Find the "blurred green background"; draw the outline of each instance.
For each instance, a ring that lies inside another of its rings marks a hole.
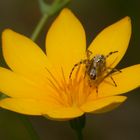
[[[118,66],[118,68],[121,68],[135,64],[140,63],[140,14],[139,10],[140,0],[73,0],[68,7],[75,13],[82,23],[86,31],[87,37],[87,43],[89,44],[96,35],[105,27],[128,15],[132,20],[132,29],[133,31],[131,39],[130,46],[125,56],[121,62]],[[117,109],[111,112],[105,114],[97,115],[88,115],[86,127],[84,131],[84,136],[85,140],[140,140],[140,89],[137,89],[126,95],[129,97],[127,101]],[[35,26],[41,15],[39,9],[37,0],[0,0],[0,33],[6,28],[10,28],[20,33],[30,36]],[[41,140],[76,140],[76,136],[69,126],[68,122],[61,122],[51,121],[46,119],[42,117],[36,117],[28,116],[34,127]],[[26,131],[27,126],[23,125],[25,120],[20,115],[6,110],[0,109],[0,140],[31,140],[31,138],[27,130]],[[37,42],[44,50],[44,43],[45,35],[49,27],[54,19],[56,15],[52,17],[44,28]],[[0,62],[1,66],[6,66],[2,56],[1,48],[0,50]]]

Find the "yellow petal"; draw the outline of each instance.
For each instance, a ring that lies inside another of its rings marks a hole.
[[[82,106],[81,107],[82,110],[86,112],[97,113],[102,113],[113,110],[114,109],[120,105],[121,103],[125,101],[127,97],[123,96],[113,96],[111,97],[103,98],[87,102]]]
[[[10,98],[6,98],[8,99],[4,99],[0,101],[0,107],[2,107],[2,108],[10,110],[18,113],[30,115],[40,115],[45,114],[49,111],[48,110],[52,109],[52,106],[54,109],[54,106],[57,107],[57,105],[53,104],[53,106],[51,102],[38,100],[28,99],[20,99]]]
[[[76,107],[62,107],[60,108],[54,109],[47,112],[48,114],[47,115],[50,119],[57,120],[67,120],[81,116],[85,113],[78,108]]]
[[[77,117],[83,115],[83,112],[78,109],[79,108],[73,107],[64,107],[59,104],[60,103],[50,101],[48,100],[42,100],[26,99],[22,99],[8,98],[0,101],[0,107],[13,111],[24,114],[31,115],[43,115],[47,116],[52,119],[55,120],[66,120]]]
[[[79,62],[81,59],[85,58],[86,43],[85,34],[84,30],[81,24],[77,18],[75,17],[71,11],[67,9],[63,9],[59,16],[57,18],[52,25],[49,31],[48,32],[46,39],[46,49],[48,58],[56,65],[59,66],[59,69],[63,68],[65,70],[65,74],[67,78],[68,77],[72,68],[73,67],[75,63]]]
[[[46,90],[39,87],[38,86],[38,85],[29,80],[22,76],[20,76],[17,74],[7,69],[3,68],[0,67],[0,91],[11,97],[22,98],[30,98],[28,97],[35,98],[47,98],[48,92],[50,91],[46,91]]]
[[[127,49],[129,42],[131,34],[131,21],[129,17],[126,17],[121,20],[106,28],[100,33],[97,36],[93,41],[90,46],[89,49],[93,54],[92,53],[92,57],[98,54],[102,54],[106,56],[107,55],[111,52],[118,51],[118,53],[115,53],[108,57],[107,60],[107,66],[110,66],[115,67],[117,65],[124,55]]]
[[[98,90],[99,88],[99,94],[98,92],[99,97],[109,96],[116,95],[117,95],[128,92],[136,88],[140,87],[140,64],[132,66],[131,66],[121,70],[122,71],[121,73],[117,72],[118,73],[113,73],[112,76],[114,80],[117,85],[117,87],[114,86],[113,81],[109,78],[111,77],[108,77],[100,84]]]
[[[35,80],[39,83],[44,81],[43,77],[45,77],[46,73],[47,73],[45,68],[50,65],[46,56],[40,48],[31,40],[22,35],[19,34],[9,29],[7,29],[3,32],[2,37],[2,44],[3,52],[5,60],[8,65],[14,72],[19,73],[23,75],[27,76]]]

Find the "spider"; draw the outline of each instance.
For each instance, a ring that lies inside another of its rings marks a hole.
[[[107,77],[109,76],[113,82],[114,86],[117,87],[117,85],[113,78],[112,79],[111,73],[114,71],[122,72],[121,71],[115,68],[111,68],[106,66],[106,62],[107,58],[113,54],[117,53],[118,51],[109,52],[106,56],[102,54],[98,54],[96,55],[91,59],[90,60],[90,56],[92,53],[91,51],[87,50],[87,59],[82,60],[74,65],[74,67],[73,67],[69,76],[70,79],[75,68],[76,67],[82,64],[85,64],[85,74],[84,78],[87,74],[89,78],[89,83],[90,87],[92,87],[92,83],[94,83],[96,88],[96,92],[98,93],[98,86],[101,82],[102,81]]]

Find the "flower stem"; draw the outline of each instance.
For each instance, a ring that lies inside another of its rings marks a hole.
[[[69,4],[67,3],[71,0],[60,0],[62,1],[58,0],[54,0],[54,2],[50,5],[48,6],[46,3],[46,7],[47,9],[46,10],[42,9],[46,12],[43,12],[43,14],[37,25],[34,30],[31,36],[31,39],[34,41],[37,39],[42,29],[47,21],[49,17],[53,15],[63,8],[66,4]]]
[[[84,115],[78,118],[76,118],[72,120],[70,120],[70,125],[73,130],[75,130],[75,131],[77,135],[77,140],[83,140],[83,132],[82,132],[85,126],[86,120],[86,116]]]
[[[83,134],[81,129],[76,131],[77,135],[77,140],[83,140]]]
[[[39,140],[40,139],[38,135],[33,127],[31,122],[30,121],[28,117],[23,115],[17,114],[17,115],[21,121],[24,125],[28,132],[29,132],[31,140]]]
[[[49,16],[47,13],[45,14],[44,14],[38,23],[34,31],[33,32],[32,36],[31,37],[31,38],[34,42],[37,38],[40,32],[43,27]]]

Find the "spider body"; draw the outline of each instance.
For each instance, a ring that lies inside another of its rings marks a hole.
[[[111,55],[118,52],[118,51],[111,52],[107,55],[106,56],[102,54],[98,54],[94,56],[94,57],[90,59],[90,55],[93,53],[89,51],[87,51],[87,59],[83,60],[76,64],[74,66],[71,71],[70,75],[69,76],[70,79],[75,68],[76,67],[82,64],[85,64],[85,76],[88,75],[89,83],[90,87],[92,87],[94,85],[96,88],[96,92],[98,92],[98,86],[102,80],[103,81],[107,76],[111,76],[110,77],[113,82],[115,86],[117,86],[116,82],[114,80],[111,75],[111,72],[115,71],[122,72],[117,69],[108,67],[107,68],[106,62],[107,58]]]
[[[105,70],[106,68],[106,59],[104,55],[98,55],[94,56],[91,60],[89,60],[86,65],[86,70],[87,74],[91,80],[97,80],[102,74]]]

